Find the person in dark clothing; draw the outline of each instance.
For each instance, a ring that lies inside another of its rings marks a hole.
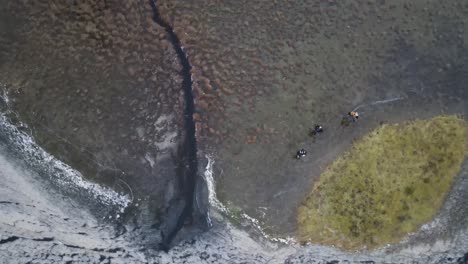
[[[297,151],[296,158],[299,159],[306,156],[307,155],[307,151],[303,149],[301,149]]]
[[[322,126],[318,124],[317,123],[314,127],[314,128],[311,133],[314,136],[323,132],[324,131]]]
[[[314,130],[314,135],[319,134],[323,132],[323,127],[320,125],[315,125]]]

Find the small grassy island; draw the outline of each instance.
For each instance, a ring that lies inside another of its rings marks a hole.
[[[431,220],[439,209],[456,176],[459,171],[467,150],[467,126],[464,120],[454,116],[440,116],[427,120],[419,120],[400,124],[382,125],[355,143],[351,150],[339,158],[324,171],[298,210],[298,235],[300,241],[334,245],[346,250],[371,249],[390,243],[397,242],[410,232],[416,231],[421,225]]]

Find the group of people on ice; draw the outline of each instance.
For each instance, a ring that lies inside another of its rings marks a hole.
[[[352,112],[348,112],[347,116],[342,120],[342,125],[346,125],[345,126],[350,122],[351,119],[351,122],[355,122],[358,121],[359,117],[359,113],[356,111],[350,111]],[[318,124],[316,124],[312,130],[311,133],[312,136],[315,136],[324,132],[324,130],[322,126]],[[304,157],[307,155],[307,151],[304,149],[299,149],[296,154],[296,158],[299,159]]]

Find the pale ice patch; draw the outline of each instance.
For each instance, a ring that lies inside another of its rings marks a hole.
[[[140,137],[138,138],[143,138],[145,134],[145,130],[144,127],[137,127],[136,129],[137,135]]]
[[[3,88],[2,91],[2,95],[1,93],[0,98],[4,101],[7,106],[8,106],[10,101],[5,87],[1,87]]]
[[[164,135],[160,141],[154,143],[158,150],[162,151],[167,149],[171,149],[175,147],[176,145],[176,139],[178,135],[178,132],[176,131],[172,131],[174,132],[169,132]]]
[[[145,160],[149,163],[150,163],[151,168],[154,168],[155,163],[155,159],[154,158],[150,153],[146,153],[145,156]]]
[[[266,233],[261,226],[259,220],[250,216],[245,213],[242,213],[241,216],[244,219],[248,221],[260,232],[262,236],[274,242],[278,242],[290,245],[291,244],[295,244],[297,243],[295,239],[291,237],[283,237],[285,238],[278,237],[274,237]]]
[[[351,111],[356,111],[361,108],[368,106],[373,106],[377,105],[390,103],[396,101],[402,100],[406,98],[404,97],[396,97],[392,98],[381,100],[374,101],[368,104],[363,104],[358,106]]]
[[[403,249],[398,253],[404,255],[415,254],[425,254],[429,255],[433,252],[441,252],[448,251],[453,247],[453,243],[451,241],[447,240],[438,240],[433,243],[427,244],[420,244],[415,246],[411,246]]]
[[[159,137],[157,141],[154,144],[158,151],[172,150],[173,149],[177,146],[177,139],[178,135],[179,135],[177,131],[166,131],[163,135]],[[154,124],[155,129],[159,131],[160,132],[156,134],[163,133],[164,129],[168,127],[168,123],[173,122],[173,118],[174,119],[172,115],[160,115]]]
[[[155,125],[156,128],[160,128],[160,127],[164,126],[165,123],[173,119],[173,116],[171,115],[163,115],[159,116],[154,125]]]
[[[424,231],[434,229],[438,227],[440,227],[440,220],[439,218],[435,218],[434,220],[428,223],[422,225],[420,229]]]
[[[388,103],[395,101],[404,99],[404,97],[395,97],[397,98],[392,98],[384,100],[380,100],[372,102],[371,105],[385,104]]]

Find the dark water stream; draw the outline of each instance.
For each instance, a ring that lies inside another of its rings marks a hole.
[[[162,19],[157,6],[157,1],[153,0],[149,0],[151,6],[154,14],[153,19],[157,24],[165,29],[168,36],[182,66],[181,74],[183,78],[182,85],[185,101],[184,115],[185,135],[183,142],[182,150],[185,154],[182,161],[185,165],[183,173],[178,177],[182,177],[181,181],[183,184],[185,199],[185,206],[182,213],[177,221],[175,228],[168,233],[163,235],[162,248],[168,251],[170,243],[176,234],[183,226],[185,221],[192,216],[193,205],[194,201],[194,195],[196,181],[198,176],[197,145],[195,134],[195,123],[193,119],[194,109],[194,97],[192,91],[191,68],[188,56],[184,51],[182,47],[179,39],[170,25]]]

